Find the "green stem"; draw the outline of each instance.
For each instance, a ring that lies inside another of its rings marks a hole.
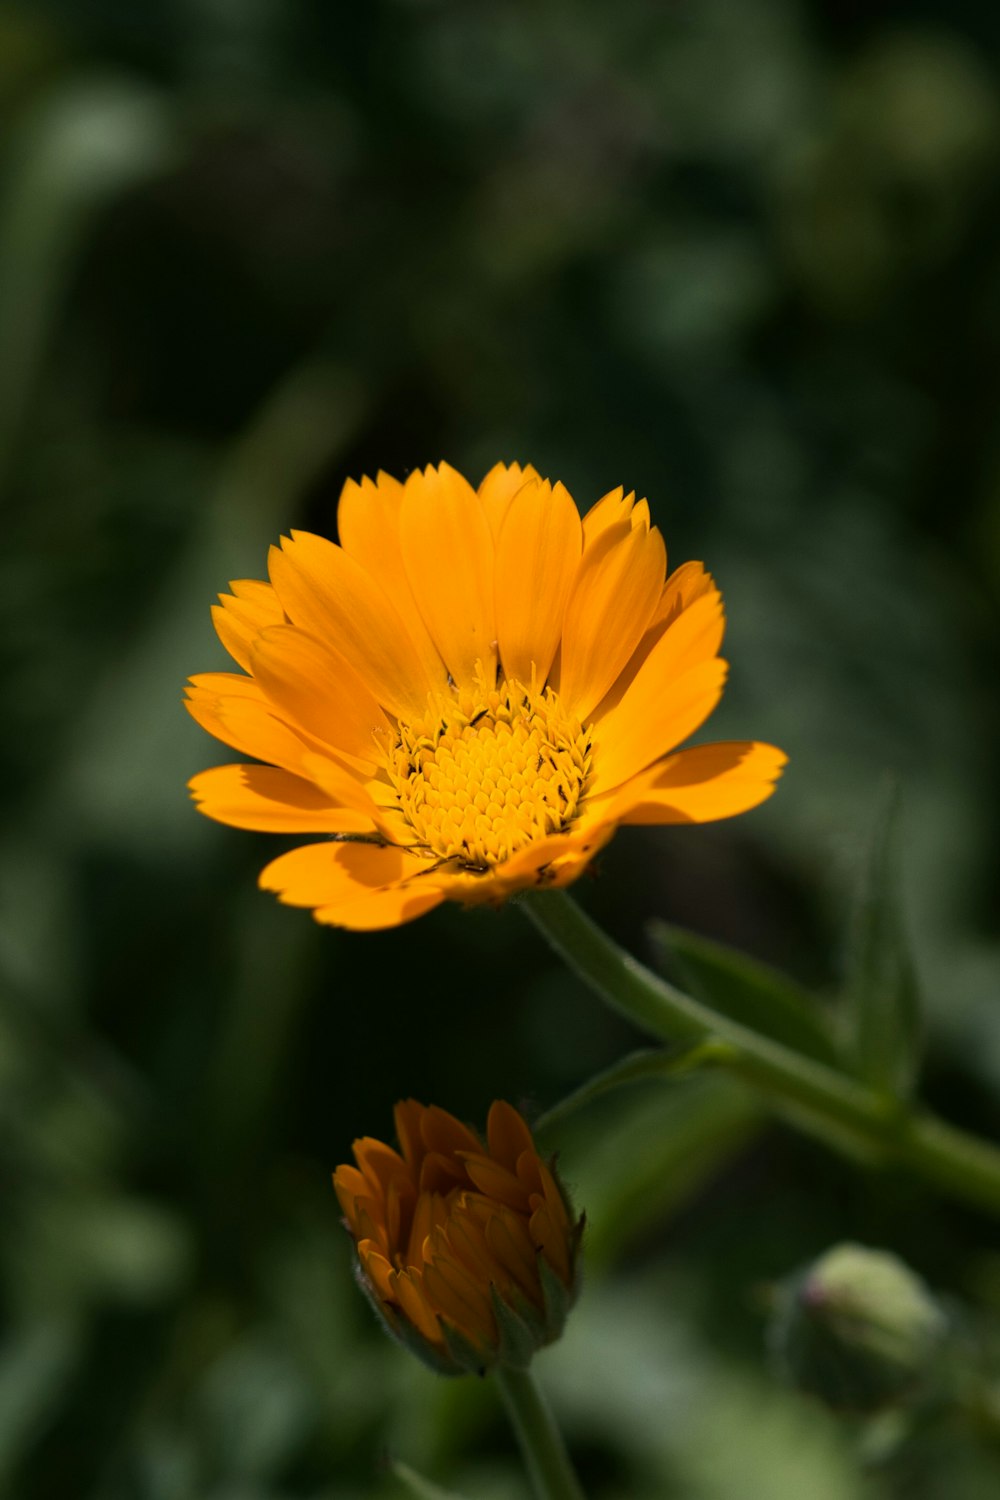
[[[514,1429],[538,1500],[584,1500],[584,1495],[570,1463],[566,1450],[549,1408],[531,1372],[497,1366],[495,1374],[511,1423]]]
[[[563,891],[536,892],[523,900],[523,909],[569,967],[613,1008],[635,1024],[668,1042],[714,1038],[729,1045],[718,1058],[780,1103],[789,1104],[821,1124],[833,1126],[887,1160],[900,1163],[935,1184],[941,1190],[1000,1216],[1000,1149],[922,1111],[904,1112],[899,1105],[851,1078],[746,1027],[680,991],[650,971],[616,945]]]

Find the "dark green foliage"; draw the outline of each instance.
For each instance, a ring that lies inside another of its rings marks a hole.
[[[859,1078],[893,1099],[907,1100],[916,1084],[922,1038],[922,1022],[919,988],[908,938],[903,929],[899,910],[898,827],[898,789],[893,785],[886,788],[874,823],[870,855],[861,876],[850,945],[846,988],[849,1011],[851,1061]]]

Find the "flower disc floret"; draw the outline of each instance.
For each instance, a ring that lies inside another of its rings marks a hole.
[[[473,873],[485,873],[534,841],[567,831],[573,823],[590,772],[591,746],[578,720],[564,711],[551,687],[538,691],[513,680],[491,687],[481,678],[473,690],[431,695],[425,715],[398,725],[398,738],[386,767],[416,847]]]
[[[412,473],[403,485],[385,475],[346,484],[338,507],[339,544],[298,531],[270,551],[268,580],[238,580],[213,611],[217,632],[240,670],[192,677],[186,705],[199,724],[252,760],[204,771],[189,784],[202,813],[247,829],[316,837],[271,861],[259,881],[286,903],[311,909],[318,921],[356,929],[385,928],[409,921],[446,900],[497,904],[526,887],[563,887],[577,879],[620,824],[693,823],[729,817],[755,807],[771,794],[786,757],[769,744],[743,741],[678,748],[700,728],[720,698],[728,667],[720,654],[725,619],[719,591],[701,563],[686,563],[668,574],[665,545],[644,501],[614,489],[581,516],[566,489],[519,465],[495,466],[476,489],[446,464]]]

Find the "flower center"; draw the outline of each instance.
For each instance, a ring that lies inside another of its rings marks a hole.
[[[551,687],[539,691],[510,678],[491,688],[481,681],[472,688],[429,696],[426,714],[398,727],[398,741],[387,757],[387,769],[404,815],[416,835],[416,842],[441,859],[458,861],[468,871],[485,872],[531,842],[566,829],[574,819],[590,773],[590,743],[579,721],[561,707]]]

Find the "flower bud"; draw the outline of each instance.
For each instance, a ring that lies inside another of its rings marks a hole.
[[[334,1185],[356,1247],[358,1280],[386,1328],[434,1369],[444,1374],[479,1373],[497,1364],[525,1368],[536,1349],[558,1339],[578,1288],[578,1253],[583,1221],[576,1222],[553,1168],[541,1160],[525,1121],[511,1105],[497,1100],[489,1111],[486,1143],[445,1110],[406,1099],[394,1111],[400,1151],[368,1137],[353,1142],[356,1166],[341,1165],[334,1174]]]
[[[934,1371],[949,1331],[949,1319],[920,1278],[894,1254],[847,1243],[834,1247],[804,1271],[789,1279],[780,1289],[770,1338],[777,1358],[792,1383],[838,1410],[866,1415],[917,1396]]]

